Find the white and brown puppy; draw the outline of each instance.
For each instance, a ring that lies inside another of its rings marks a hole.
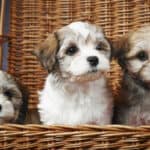
[[[115,108],[114,119],[114,123],[120,124],[135,125],[141,125],[150,124],[150,25],[148,25],[131,32],[121,39],[115,46],[116,51],[116,55],[122,68],[124,72],[123,78],[121,86],[122,86],[120,94],[121,98],[119,102],[119,103],[116,104]]]
[[[75,22],[68,25],[49,35],[47,39],[42,43],[39,46],[35,52],[36,56],[38,57],[42,64],[48,71],[49,73],[46,79],[44,89],[40,92],[39,97],[39,103],[38,107],[40,116],[40,119],[43,124],[68,124],[73,125],[89,123],[98,124],[110,124],[112,117],[112,96],[107,86],[107,82],[105,73],[109,71],[110,65],[111,48],[101,28],[91,24],[82,22]]]
[[[0,124],[7,123],[24,123],[25,118],[27,109],[27,99],[24,99],[24,98],[21,91],[18,86],[18,85],[12,76],[3,71],[0,71]]]

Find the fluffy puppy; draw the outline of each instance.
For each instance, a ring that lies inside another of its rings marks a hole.
[[[120,64],[122,68],[124,73],[123,75],[123,79],[121,85],[122,86],[120,94],[121,98],[119,102],[117,103],[115,107],[114,118],[114,123],[120,124],[133,125],[149,125],[150,123],[150,25],[147,25],[131,32],[124,37],[117,43],[116,43],[114,47],[116,51],[115,50],[115,55],[118,59],[119,63]]]
[[[107,86],[106,76],[105,73],[109,71],[110,63],[111,48],[101,28],[91,24],[82,22],[74,22],[64,27],[49,35],[47,39],[42,43],[38,47],[35,51],[35,54],[41,62],[43,66],[47,69],[49,73],[46,79],[45,85],[43,90],[39,94],[39,104],[38,106],[40,117],[41,122],[48,125],[53,124],[68,124],[73,125],[89,123],[94,124],[111,124],[112,114],[112,96]]]
[[[24,122],[27,109],[27,99],[24,99],[22,93],[13,77],[6,73],[7,72],[0,71],[0,124],[7,123],[22,123]]]

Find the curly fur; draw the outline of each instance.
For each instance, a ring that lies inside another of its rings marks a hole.
[[[150,64],[150,25],[147,25],[129,33],[129,34],[124,37],[114,45],[115,49],[115,55],[124,72],[123,77],[123,79],[121,83],[120,100],[115,104],[115,108],[114,113],[113,122],[117,124],[136,125],[149,125],[150,123]],[[138,58],[143,56],[139,56],[139,53],[144,51],[147,57],[145,59],[141,58],[142,59]]]
[[[21,89],[13,77],[5,72],[1,71],[0,72],[0,124],[7,123],[24,123],[26,114],[27,112],[27,94],[26,96],[23,94],[25,90],[25,88],[24,87],[21,92]]]
[[[107,80],[104,72],[109,71],[111,50],[110,45],[105,36],[101,28],[91,24],[82,22],[74,22],[60,29],[54,33],[50,34],[44,42],[40,44],[35,52],[35,54],[39,59],[44,67],[48,70],[49,73],[46,79],[45,85],[43,90],[39,94],[39,103],[38,107],[40,116],[40,119],[43,124],[68,124],[75,125],[88,123],[91,124],[110,124],[112,117],[112,109],[113,105],[112,96],[107,85]],[[98,61],[97,66],[93,67],[90,65],[87,58],[91,56],[97,57]],[[76,53],[72,55],[69,55],[65,52],[73,45],[78,49]],[[101,50],[97,50],[96,47],[99,43]]]

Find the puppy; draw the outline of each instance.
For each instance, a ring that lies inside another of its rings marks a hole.
[[[0,124],[7,123],[24,123],[26,113],[27,109],[27,99],[24,99],[22,93],[13,77],[5,72],[1,71],[0,72]]]
[[[136,30],[131,32],[123,38],[114,46],[116,50],[114,55],[118,58],[119,64],[120,64],[122,68],[124,73],[123,75],[123,79],[121,85],[121,90],[120,94],[121,98],[119,102],[117,103],[115,107],[114,118],[114,123],[120,124],[133,125],[149,125],[150,123],[150,25],[146,25],[146,26],[140,28]]]
[[[101,28],[91,24],[82,22],[75,22],[68,25],[49,35],[47,39],[42,43],[38,47],[34,52],[43,65],[48,71],[48,76],[47,76],[44,88],[39,94],[39,104],[38,106],[40,117],[41,122],[48,125],[53,124],[62,124],[75,125],[88,123],[91,124],[110,124],[112,117],[112,96],[109,90],[107,85],[106,74],[109,71],[110,65],[111,48],[109,43],[106,38]]]

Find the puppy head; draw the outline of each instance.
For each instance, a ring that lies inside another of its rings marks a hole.
[[[5,123],[11,122],[15,122],[19,114],[19,110],[22,103],[22,95],[17,86],[14,80],[11,76],[4,72],[0,71],[0,124]]]
[[[84,80],[94,80],[96,79],[105,72],[109,71],[109,64],[110,60],[111,50],[110,46],[101,28],[91,24],[82,22],[74,22],[60,29],[54,33],[50,34],[46,40],[42,43],[39,46],[35,52],[35,54],[39,59],[44,67],[50,72],[56,73],[60,75],[62,79],[68,79],[71,81]]]
[[[118,58],[119,62],[123,69],[127,70],[130,73],[134,75],[144,82],[149,82],[150,84],[150,25],[146,25],[136,30],[131,32],[120,40],[117,44],[115,44],[114,49],[116,49],[116,57]]]

